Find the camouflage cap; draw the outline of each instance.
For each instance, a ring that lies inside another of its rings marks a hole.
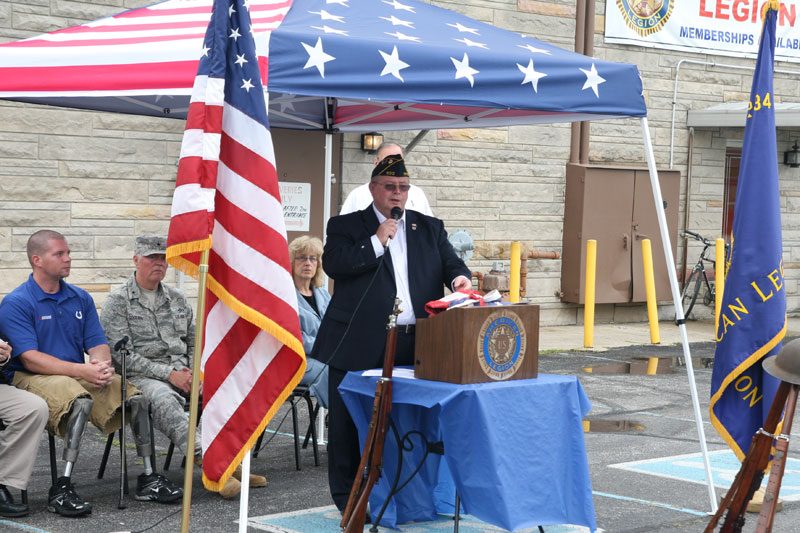
[[[166,236],[151,234],[149,235],[141,235],[136,237],[135,243],[134,254],[141,256],[147,256],[157,254],[166,254]]]

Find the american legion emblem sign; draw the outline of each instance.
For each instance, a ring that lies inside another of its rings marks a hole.
[[[527,335],[524,325],[516,313],[502,310],[490,314],[484,321],[478,336],[477,355],[480,367],[487,376],[494,380],[506,380],[515,374],[522,364],[525,356]]]

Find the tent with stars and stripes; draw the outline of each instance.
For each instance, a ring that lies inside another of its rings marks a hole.
[[[608,62],[573,53],[517,33],[513,33],[416,0],[250,0],[252,28],[237,28],[240,32],[253,31],[262,61],[262,78],[269,89],[269,117],[272,127],[344,131],[478,127],[646,116],[641,79],[634,65]],[[146,115],[185,118],[212,5],[211,0],[170,0],[161,3],[20,41],[0,45],[0,98],[52,105]]]
[[[636,66],[600,60],[564,50],[519,33],[514,33],[417,0],[245,0],[252,19],[249,27],[232,28],[230,39],[251,31],[255,38],[259,67],[268,101],[268,116],[271,127],[325,131],[329,148],[332,133],[422,129],[469,128],[582,121],[628,117],[640,119],[646,158],[688,374],[712,507],[716,506],[677,278],[651,142],[641,80]],[[212,0],[168,0],[161,3],[16,42],[0,44],[0,99],[142,115],[186,118],[200,58],[209,52],[202,43],[212,10]],[[329,217],[330,180],[325,180],[325,220]],[[331,154],[328,148],[325,173],[330,176]],[[242,76],[238,87],[247,88],[252,81]]]

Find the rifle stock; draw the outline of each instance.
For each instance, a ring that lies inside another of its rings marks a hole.
[[[720,506],[706,528],[704,533],[712,533],[726,509],[727,514],[720,530],[723,533],[740,532],[744,524],[747,505],[760,485],[769,462],[770,453],[775,432],[782,415],[791,384],[786,382],[781,382],[763,427],[753,435],[750,447],[741,467]]]
[[[771,533],[779,494],[787,459],[789,440],[798,392],[798,385],[792,385],[787,397],[782,430],[776,441],[772,467],[756,529],[756,533]]]
[[[372,414],[364,447],[356,475],[340,525],[341,530],[346,533],[362,533],[365,524],[368,500],[372,489],[381,474],[383,450],[385,442],[387,423],[392,403],[392,375],[394,364],[397,335],[396,318],[400,311],[398,298],[396,299],[394,309],[389,319],[382,377],[377,382]]]

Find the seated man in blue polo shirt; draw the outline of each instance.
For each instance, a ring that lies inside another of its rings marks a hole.
[[[71,481],[71,474],[87,419],[107,435],[121,427],[121,377],[114,373],[109,348],[92,299],[88,293],[63,281],[70,273],[70,249],[63,235],[52,230],[40,230],[30,236],[27,245],[27,253],[32,269],[29,279],[5,297],[0,305],[0,326],[13,348],[11,366],[13,385],[46,399],[49,409],[48,430],[65,439],[64,458],[66,462],[64,474],[50,490],[48,510],[64,516],[79,516],[91,512],[93,506],[78,496]],[[136,500],[170,502],[179,500],[183,494],[168,479],[154,472],[151,463],[151,429],[146,398],[129,384],[127,394],[130,418],[138,455],[143,458],[144,471],[137,479]]]

